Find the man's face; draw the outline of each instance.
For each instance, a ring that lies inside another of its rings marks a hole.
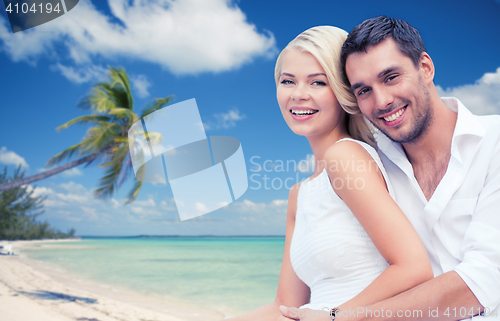
[[[369,48],[367,52],[354,53],[348,56],[346,63],[346,72],[361,111],[376,127],[394,141],[402,143],[416,141],[425,133],[432,120],[432,110],[430,102],[430,96],[428,88],[422,77],[422,69],[415,66],[410,58],[402,54],[397,45],[392,38],[388,38],[379,44]]]

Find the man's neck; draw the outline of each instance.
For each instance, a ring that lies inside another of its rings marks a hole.
[[[427,200],[431,198],[434,192],[445,173],[451,156],[451,146],[457,118],[457,113],[451,110],[439,99],[434,99],[432,108],[434,112],[432,121],[430,125],[422,136],[411,142],[402,144],[407,156],[413,168],[415,176]]]

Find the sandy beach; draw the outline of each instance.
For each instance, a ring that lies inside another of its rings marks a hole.
[[[118,289],[97,284],[87,280],[80,280],[65,272],[45,266],[41,263],[22,256],[22,249],[34,242],[55,242],[53,241],[17,241],[15,242],[0,242],[12,244],[14,251],[18,255],[0,256],[0,315],[2,321],[94,321],[171,321],[222,320],[227,317],[218,312],[186,305],[178,302],[168,302],[162,299],[139,294],[123,289]]]

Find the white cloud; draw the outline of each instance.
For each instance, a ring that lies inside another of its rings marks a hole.
[[[83,172],[78,169],[79,168],[74,167],[70,169],[62,172],[62,176],[66,178],[81,176],[83,176]]]
[[[58,184],[63,189],[67,191],[70,191],[74,193],[80,193],[84,194],[88,193],[88,190],[83,186],[72,181],[65,183]]]
[[[74,182],[70,182],[47,187],[34,187],[34,195],[48,197],[44,202],[45,213],[38,219],[49,221],[52,226],[64,230],[74,227],[79,235],[131,235],[148,234],[157,235],[161,234],[184,235],[218,234],[225,235],[285,235],[287,199],[275,199],[268,202],[255,202],[248,199],[231,203],[220,209],[197,219],[189,220],[190,224],[179,220],[174,199],[169,198],[150,196],[146,199],[138,200],[125,207],[123,199],[111,199],[107,201],[94,198],[92,190]],[[198,210],[205,210],[202,203],[197,204]],[[32,185],[27,187],[33,189]]]
[[[252,226],[273,230],[272,234],[277,234],[284,233],[284,231],[276,232],[285,226],[288,201],[279,199],[266,203],[256,203],[246,199],[240,202],[234,202],[224,208],[225,212],[231,213],[231,216],[236,216],[235,226],[237,226],[239,221],[244,226],[248,224],[252,224]]]
[[[156,202],[151,198],[147,199],[149,200],[144,200],[142,201],[138,200],[133,203],[134,205],[142,207],[154,207],[156,206]]]
[[[203,123],[203,125],[205,130],[222,129],[226,129],[231,128],[236,126],[236,122],[241,120],[245,118],[245,115],[241,114],[238,109],[232,109],[225,113],[217,113],[213,115],[213,119]]]
[[[161,216],[164,211],[160,211],[154,199],[150,198],[146,200],[137,200],[133,202],[130,206],[130,210],[133,214],[137,214],[139,218],[143,219],[145,218],[149,218],[152,216],[157,216],[157,217]],[[123,207],[124,211],[127,207]]]
[[[161,213],[158,211],[154,209],[141,207],[137,206],[131,206],[130,209],[134,214],[138,214],[140,218],[145,218],[145,217],[153,215],[154,216],[161,216]]]
[[[87,65],[76,67],[65,66],[59,63],[51,66],[51,70],[59,72],[70,81],[78,84],[96,81],[105,77],[108,70],[100,66]]]
[[[121,206],[123,205],[117,200],[113,198],[114,199],[111,199],[113,209],[116,209],[120,207]]]
[[[304,160],[300,160],[297,167],[300,173],[313,173],[315,169],[315,158],[313,154],[308,154]]]
[[[86,214],[86,219],[90,221],[100,221],[100,218],[97,212],[97,210],[98,209],[89,207],[83,206],[81,208],[84,213]],[[107,223],[107,220],[106,221]]]
[[[70,169],[60,172],[61,176],[68,178],[80,176],[83,176],[84,174],[82,171],[75,167]],[[38,173],[42,173],[51,170],[57,166],[51,166],[53,167],[43,168],[38,168],[37,171]]]
[[[134,86],[137,91],[137,95],[142,98],[144,98],[149,96],[149,92],[148,90],[151,85],[151,83],[150,83],[145,75],[140,75],[132,77],[131,76],[131,81],[133,86]]]
[[[287,206],[288,202],[289,201],[285,200],[277,199],[278,200],[273,200],[272,203],[274,206],[280,207],[283,206]]]
[[[6,147],[2,147],[0,150],[0,163],[2,163],[6,165],[11,165],[20,166],[26,168],[30,167],[29,166],[23,157],[19,156],[19,155],[12,151],[8,151]]]
[[[194,205],[195,209],[198,213],[208,213],[209,211],[208,207],[204,204],[200,202],[196,202]]]
[[[261,214],[270,211],[274,211],[283,212],[283,209],[286,214],[286,209],[288,201],[286,200],[274,200],[268,203],[255,203],[246,199],[240,202],[235,202],[230,204],[230,208],[231,212],[253,214]]]
[[[143,221],[151,218],[151,216],[159,217],[172,211],[171,207],[164,206],[158,207],[154,199],[150,198],[146,200],[137,200],[128,206],[124,206],[125,200],[119,200],[112,198],[108,201],[102,200],[94,197],[92,190],[88,189],[81,185],[71,181],[71,182],[56,185],[51,188],[45,187],[34,187],[28,184],[28,190],[34,189],[33,196],[39,196],[46,197],[44,204],[46,214],[49,218],[58,220],[62,219],[71,222],[77,222],[80,224],[112,224],[117,220],[125,220],[131,222],[139,220]]]
[[[168,202],[164,200],[160,202],[160,206],[164,212],[177,212],[177,208],[175,202],[175,201],[173,198],[168,201],[170,202]]]
[[[52,189],[44,187],[36,187],[33,192],[33,197],[45,196],[51,194],[55,193],[54,192]],[[33,190],[33,186],[32,185],[28,185],[27,187],[27,191],[29,192]]]
[[[47,196],[47,201],[43,204],[47,207],[57,207],[79,205],[85,205],[89,206],[93,199],[91,192],[81,185],[73,182],[59,184],[56,189],[52,188],[42,187],[34,187],[34,196]]]
[[[7,26],[7,21],[0,17],[0,37],[1,49],[7,53],[13,61],[23,61],[34,64],[39,56],[46,56],[54,60],[61,60],[54,48],[63,45],[68,51],[69,58],[77,65],[90,64],[95,57],[110,59],[125,57],[158,64],[176,74],[196,74],[202,72],[219,72],[237,68],[258,56],[273,57],[277,52],[274,36],[269,32],[264,34],[257,31],[255,26],[247,21],[245,15],[237,5],[228,0],[151,0],[147,1],[107,0],[113,17],[109,17],[98,11],[89,0],[81,0],[75,8],[60,18],[23,32],[12,34]],[[92,71],[79,71],[57,64],[56,68],[68,77],[77,82],[87,80]]]
[[[457,98],[468,108],[475,114],[481,115],[490,114],[500,114],[500,67],[493,73],[486,73],[478,80],[474,84],[470,84],[444,89],[440,86],[436,86],[439,94],[442,97],[452,96]]]

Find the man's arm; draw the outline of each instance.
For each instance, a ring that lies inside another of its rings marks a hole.
[[[350,320],[375,320],[379,321],[386,320],[432,320],[436,321],[445,320],[457,320],[467,318],[478,314],[484,309],[468,287],[458,274],[454,271],[450,271],[393,297],[365,307],[360,307],[355,311],[342,311],[342,315],[335,319],[339,321]]]
[[[500,173],[500,133],[493,135],[495,149],[490,156],[487,176],[478,199],[476,207],[462,242],[461,249],[463,256],[462,262],[454,268],[454,271],[447,272],[389,299],[368,306],[358,308],[360,313],[356,313],[339,317],[337,321],[346,320],[386,320],[390,319],[427,320],[458,320],[468,318],[484,310],[486,316],[500,304]]]

